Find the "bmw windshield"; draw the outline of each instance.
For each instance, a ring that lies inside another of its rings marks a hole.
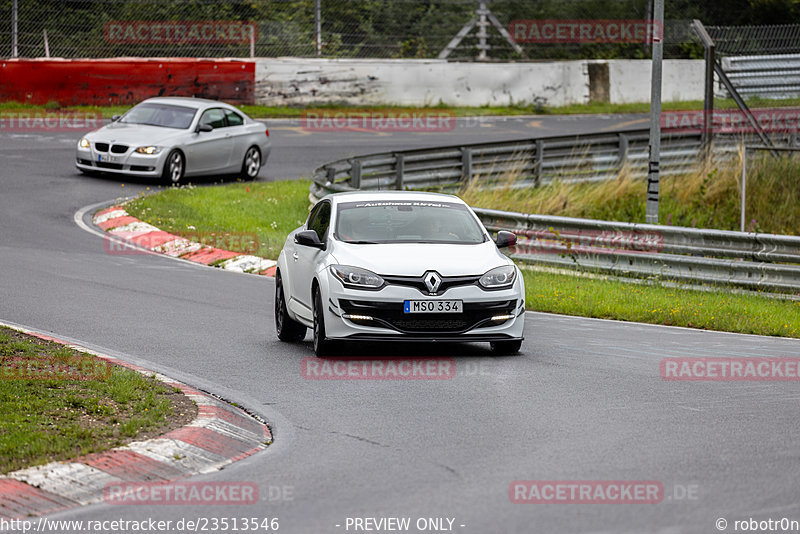
[[[178,129],[185,129],[189,128],[196,113],[196,109],[188,107],[165,104],[149,103],[145,103],[137,106],[133,108],[121,118],[119,122],[127,124],[139,124],[155,126]]]
[[[485,242],[487,238],[483,230],[465,205],[456,203],[421,201],[365,201],[339,204],[335,233],[337,239],[346,243],[361,244],[418,243],[464,244],[477,244]]]

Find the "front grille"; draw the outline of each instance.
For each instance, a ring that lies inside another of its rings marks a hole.
[[[95,142],[95,147],[96,151],[101,152],[108,152],[109,148],[109,144],[107,143],[97,142],[96,144]]]
[[[124,169],[122,164],[105,162],[96,162],[97,167],[102,168],[120,170]]]
[[[129,147],[126,145],[118,145],[116,144],[111,147],[111,152],[117,154],[123,154],[127,152]]]
[[[425,333],[462,333],[473,329],[494,326],[503,323],[489,322],[490,317],[498,315],[514,314],[517,306],[517,300],[496,301],[479,303],[464,303],[462,314],[406,314],[403,310],[403,302],[375,302],[346,300],[342,299],[338,302],[344,313],[359,315],[367,315],[373,317],[373,321],[355,321],[361,324],[391,328],[406,333],[418,334]]]
[[[411,287],[415,288],[425,295],[430,295],[424,280],[424,275],[417,277],[382,276],[387,285],[397,285]],[[473,285],[478,283],[480,276],[465,276],[461,277],[443,277],[435,295],[441,295],[451,288],[460,286]]]

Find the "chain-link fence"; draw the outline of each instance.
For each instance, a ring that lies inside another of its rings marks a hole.
[[[449,59],[474,59],[484,54],[486,60],[611,58],[649,58],[650,46],[645,38],[619,38],[620,28],[608,27],[608,22],[623,21],[633,24],[650,19],[649,0],[538,0],[534,1],[500,0],[482,2],[475,0],[225,0],[0,0],[0,57],[40,57],[93,58],[129,56],[140,57],[304,57],[437,58],[450,44]],[[665,57],[700,57],[702,50],[690,37],[688,20],[670,20],[665,25]],[[566,21],[572,25],[573,36],[547,38],[548,22]],[[538,35],[509,35],[515,21],[541,21],[541,26],[524,26]],[[587,22],[592,31],[575,36],[576,26]],[[462,40],[453,41],[462,32]]]
[[[706,30],[714,41],[717,55],[729,56],[787,54],[800,53],[800,24],[789,24],[785,25],[759,26],[706,26]]]

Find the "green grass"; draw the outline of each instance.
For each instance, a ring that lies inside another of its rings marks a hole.
[[[144,431],[156,431],[163,428],[173,414],[172,396],[175,392],[154,379],[117,366],[110,366],[94,357],[57,344],[30,337],[0,326],[0,474],[52,461],[65,460],[119,446]]]
[[[767,335],[800,337],[800,304],[757,295],[727,293],[723,288],[711,291],[664,287],[581,276],[562,275],[526,270],[527,307],[531,310],[585,316]],[[309,181],[287,181],[267,183],[237,184],[214,187],[172,189],[137,199],[126,207],[130,213],[161,228],[178,233],[190,225],[208,232],[256,232],[262,242],[260,256],[275,259],[288,232],[298,226],[307,215]]]
[[[468,107],[440,105],[411,107],[404,106],[332,104],[328,103],[312,104],[301,106],[294,105],[284,106],[244,105],[236,106],[250,116],[258,119],[280,118],[300,118],[307,109],[323,109],[332,111],[363,110],[372,110],[376,111],[422,109],[439,110],[452,112],[456,116],[500,116],[558,114],[601,114],[624,113],[647,113],[650,109],[649,102],[620,104],[594,102],[585,104],[576,104],[564,106],[544,106],[540,104],[523,103],[501,106],[492,106]],[[120,115],[132,107],[124,105],[104,106],[70,106],[62,107],[55,102],[51,102],[46,105],[33,105],[11,101],[0,103],[0,117],[16,113],[72,112],[85,113],[97,113],[106,118],[116,115]],[[747,101],[752,108],[775,107],[790,107],[800,105],[800,98],[773,100],[754,98]],[[682,101],[678,102],[664,102],[662,106],[663,111],[703,110],[703,101]],[[732,99],[715,99],[715,109],[735,109],[736,105]]]
[[[240,183],[211,187],[196,187],[190,186],[169,189],[157,194],[141,197],[126,205],[126,210],[132,215],[170,233],[191,236],[216,234],[212,241],[218,244],[218,248],[252,254],[254,249],[247,239],[239,239],[240,234],[255,234],[258,238],[256,255],[275,260],[283,245],[287,234],[305,221],[308,213],[309,202],[308,198],[310,182],[305,180],[289,181]]]
[[[724,291],[701,291],[683,288],[664,287],[657,285],[633,284],[611,279],[601,279],[529,270],[523,270],[526,287],[526,306],[528,310],[583,316],[752,334],[800,338],[800,301],[777,300],[758,295],[729,293]]]
[[[472,206],[493,208],[499,206],[510,211],[627,222],[644,222],[646,208],[645,181],[631,178],[624,170],[616,180],[581,184],[557,182],[538,188],[513,188],[517,176],[511,176],[503,186],[496,189],[481,189],[478,181],[469,184],[458,193]],[[695,173],[682,176],[662,176],[660,186],[660,223],[668,225],[733,230],[740,230],[740,186],[741,166],[738,160],[732,165],[719,166],[709,165]],[[788,235],[800,235],[800,156],[784,155],[777,160],[762,152],[759,156],[748,155],[748,179],[746,205],[747,230]]]

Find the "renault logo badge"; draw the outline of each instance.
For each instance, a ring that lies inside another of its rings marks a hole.
[[[433,294],[437,293],[439,287],[442,281],[442,279],[440,275],[434,271],[429,271],[425,273],[423,279],[425,284],[429,292]]]

